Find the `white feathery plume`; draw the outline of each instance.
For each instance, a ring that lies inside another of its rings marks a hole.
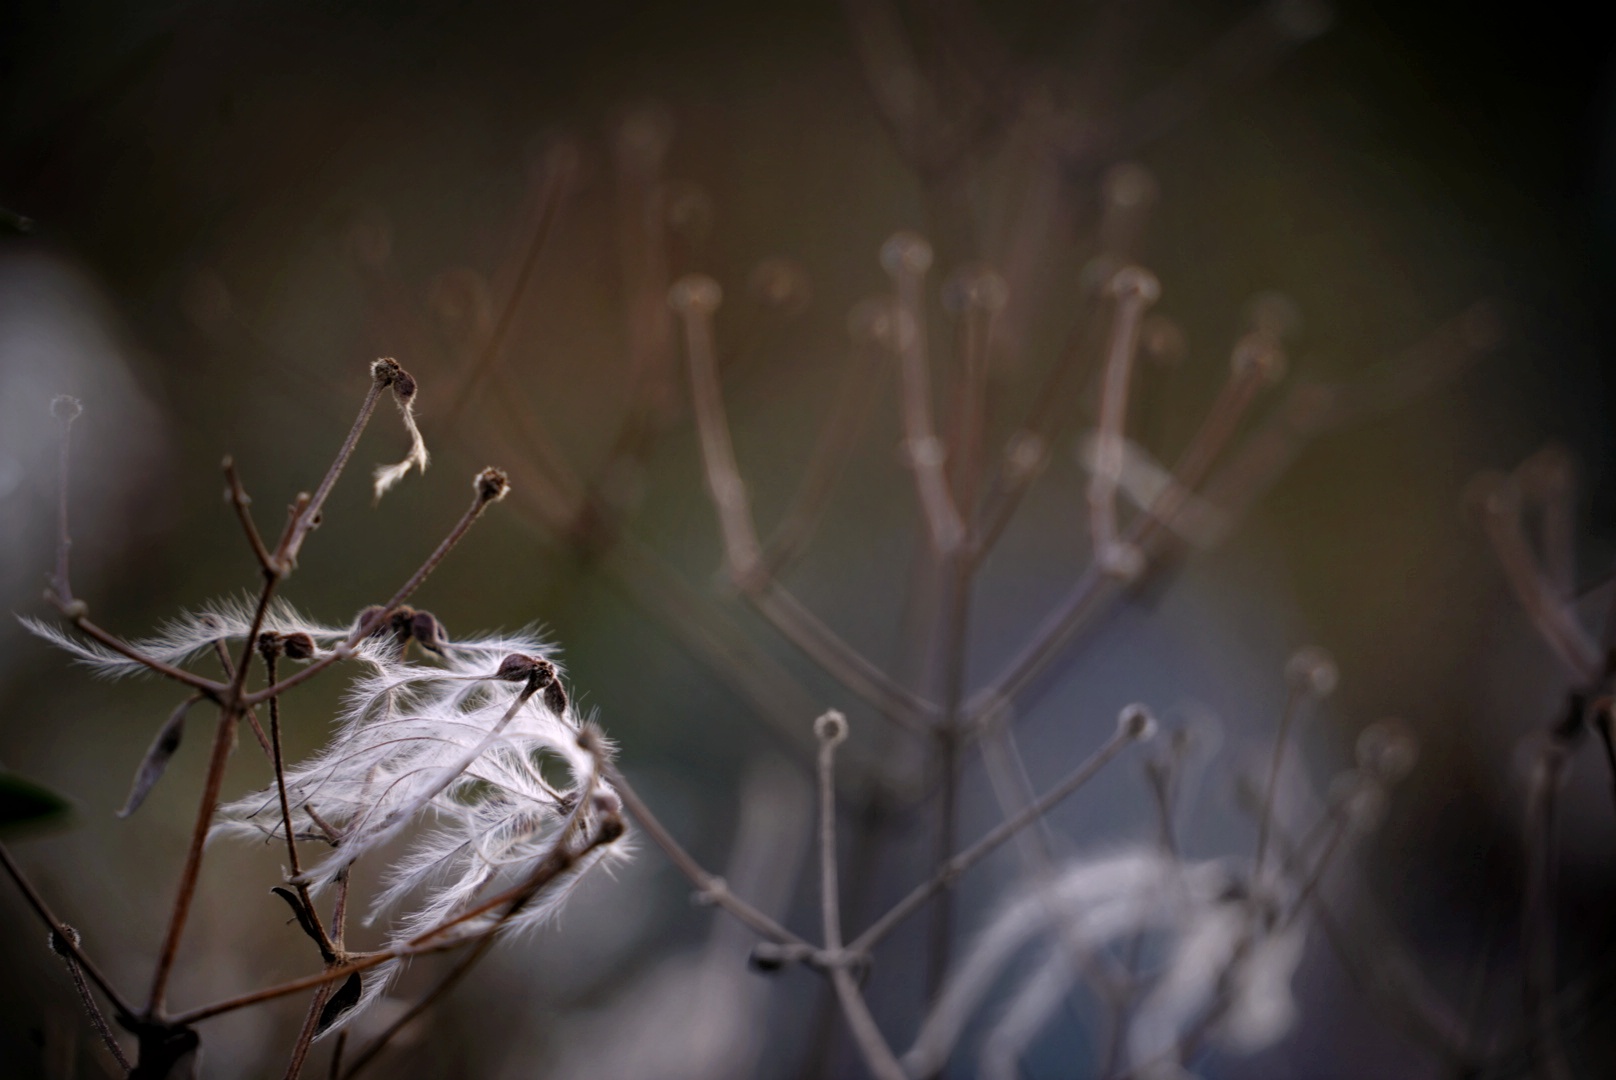
[[[1043,886],[1015,896],[984,930],[948,980],[903,1063],[911,1076],[931,1076],[942,1068],[964,1028],[1012,958],[1033,938],[1058,932],[1097,950],[1141,933],[1164,934],[1169,940],[1167,967],[1134,1014],[1126,1041],[1135,1075],[1153,1078],[1183,1075],[1176,1056],[1179,1039],[1214,1006],[1224,1010],[1213,1032],[1246,1052],[1270,1044],[1288,1029],[1296,1013],[1289,986],[1306,937],[1300,920],[1271,931],[1258,903],[1245,894],[1229,865],[1219,861],[1186,862],[1158,849],[1138,847],[1070,863]],[[1081,960],[1062,953],[1045,962],[1017,994],[983,1046],[983,1075],[1014,1076],[1014,1062],[1052,1015],[1078,975]]]
[[[254,601],[244,598],[225,598],[171,620],[152,637],[129,642],[133,649],[145,656],[172,665],[182,665],[221,641],[243,640],[253,624]],[[116,678],[149,672],[148,666],[96,643],[71,636],[60,627],[26,616],[17,617],[27,630],[66,651],[101,677]],[[318,648],[327,647],[347,637],[352,628],[321,625],[301,615],[291,604],[278,600],[272,603],[265,616],[262,631],[283,634],[308,634]]]
[[[388,946],[409,952],[409,942],[473,907],[478,899],[518,885],[564,845],[581,849],[606,817],[619,813],[617,797],[599,777],[597,755],[610,754],[609,746],[593,725],[580,724],[559,684],[559,674],[538,639],[523,635],[442,644],[437,664],[408,662],[384,642],[355,653],[363,669],[347,694],[335,736],[323,751],[284,771],[293,831],[299,836],[337,841],[332,854],[304,871],[301,880],[314,888],[328,884],[355,862],[421,825],[404,848],[394,852],[370,919],[389,909],[397,912],[388,927]],[[510,917],[497,910],[457,924],[449,933],[455,938],[475,936],[496,926],[507,933],[537,926],[556,912],[582,873],[625,847],[617,843],[589,848]],[[284,836],[278,794],[273,787],[220,808],[213,833],[265,839]],[[393,961],[366,974],[360,1007],[380,994],[399,966]],[[555,766],[566,778],[546,776],[546,764]]]

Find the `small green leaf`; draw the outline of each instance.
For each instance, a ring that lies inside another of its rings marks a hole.
[[[56,823],[65,818],[71,809],[71,804],[66,798],[45,787],[6,770],[0,770],[0,828]]]

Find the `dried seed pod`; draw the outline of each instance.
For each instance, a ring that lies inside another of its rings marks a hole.
[[[317,650],[316,644],[313,637],[305,632],[296,632],[283,635],[282,642],[285,656],[291,660],[305,661],[313,658]]]
[[[501,469],[490,467],[481,471],[474,479],[474,486],[479,500],[484,503],[496,502],[504,498],[508,493],[510,485],[508,475]]]
[[[448,636],[441,623],[429,611],[415,611],[409,623],[409,636],[423,648],[439,654],[448,643]]]

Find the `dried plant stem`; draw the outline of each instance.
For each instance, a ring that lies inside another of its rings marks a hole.
[[[825,420],[789,509],[763,547],[764,568],[772,577],[794,562],[804,549],[874,410],[876,391],[883,368],[868,353],[870,346],[854,343],[835,401]]]
[[[843,966],[832,967],[829,974],[839,1002],[862,1058],[878,1080],[908,1080],[907,1076],[875,1022],[851,973]]]
[[[148,668],[153,671],[199,692],[212,701],[221,701],[227,693],[228,686],[145,655],[123,640],[90,621],[84,613],[85,609],[82,601],[74,601],[69,604],[57,606],[79,631],[115,652]]]
[[[343,1080],[350,1080],[376,1059],[389,1042],[410,1023],[449,993],[490,950],[496,939],[495,935],[489,934],[480,939],[458,958],[448,972],[429,990],[394,1020],[365,1047],[340,1074]],[[333,1077],[340,1071],[333,1067]]]
[[[826,951],[833,957],[843,956],[841,912],[837,867],[835,779],[834,773],[836,747],[848,737],[847,721],[841,713],[831,710],[817,719],[813,728],[820,744],[818,759],[819,842],[822,925]],[[880,1033],[845,962],[831,965],[829,972],[837,997],[862,1057],[876,1077],[899,1080],[904,1074],[889,1046]]]
[[[719,287],[711,279],[698,276],[681,280],[670,299],[683,318],[693,405],[708,488],[719,522],[727,569],[735,582],[744,584],[758,573],[762,564],[762,551],[753,522],[747,490],[736,461],[718,378],[712,339],[711,317],[720,300]]]
[[[220,716],[189,847],[148,995],[144,1017],[149,1019],[161,1014],[168,981],[176,958],[198,882],[207,834],[217,807],[225,769],[235,742],[235,725],[250,706],[244,699],[244,687],[263,623],[281,577],[269,574],[260,593],[238,661],[220,706]]]
[[[1585,682],[1596,678],[1601,666],[1598,649],[1550,580],[1544,576],[1521,532],[1518,494],[1512,482],[1506,481],[1483,501],[1483,519],[1485,531],[1514,594],[1539,634],[1573,675]]]
[[[836,748],[847,736],[847,721],[841,713],[831,710],[817,719],[814,726],[819,745],[817,777],[818,781],[818,824],[822,920],[825,948],[833,954],[842,948],[841,907],[837,874],[835,761]]]
[[[1147,309],[1160,292],[1154,277],[1134,266],[1117,272],[1107,289],[1117,299],[1106,363],[1102,377],[1094,463],[1087,495],[1092,557],[1105,566],[1111,565],[1119,552],[1116,507],[1116,493],[1122,470],[1129,385],[1138,344],[1139,326]]]
[[[290,880],[319,937],[321,951],[328,961],[336,954],[337,947],[326,930],[306,884],[301,881],[302,870],[286,787],[284,758],[282,749],[279,698],[271,698],[268,702],[272,759],[283,832],[286,840]],[[265,649],[266,682],[275,683],[277,665],[275,652]]]
[[[865,954],[937,893],[950,887],[958,877],[1026,827],[1040,820],[1052,808],[1086,783],[1119,754],[1134,738],[1120,729],[1091,756],[1043,795],[991,830],[968,848],[949,859],[932,878],[918,886],[877,920],[847,947],[848,953]]]
[[[272,749],[270,741],[257,718],[255,711],[249,707],[244,712],[244,716],[267,758],[272,758]],[[234,680],[235,665],[223,640],[215,640],[214,649],[228,683]]]
[[[988,685],[976,693],[966,705],[966,722],[974,727],[984,723],[1003,702],[1015,700],[1059,654],[1062,647],[1087,622],[1123,594],[1122,582],[1091,562],[1059,606],[1042,621],[1023,647]],[[1204,419],[1174,469],[1169,491],[1172,500],[1135,519],[1119,541],[1145,555],[1145,573],[1162,545],[1172,535],[1168,529],[1187,495],[1198,487],[1237,428],[1253,399],[1255,370],[1237,370]]]
[[[497,364],[530,282],[562,206],[573,171],[557,157],[552,159],[545,176],[538,216],[510,290],[493,329],[477,360],[454,395],[445,418],[451,425],[460,418],[465,407],[483,380]]]
[[[327,983],[316,988],[297,1039],[293,1046],[283,1080],[296,1080],[301,1072],[314,1038],[318,1031],[319,1021],[327,1003],[335,991],[335,983]]]
[[[1001,464],[987,490],[975,519],[975,557],[979,562],[995,545],[1020,505],[1022,499],[1047,463],[1048,449],[1072,417],[1067,386],[1076,372],[1087,370],[1088,362],[1098,354],[1102,340],[1098,314],[1098,290],[1088,289],[1082,294],[1077,319],[1053,365],[1044,377],[1027,418],[1009,440]]]
[[[1267,854],[1273,821],[1273,812],[1278,784],[1291,727],[1306,696],[1304,687],[1297,681],[1290,687],[1282,712],[1268,771],[1258,823],[1258,834],[1253,875],[1254,880],[1261,881]]]
[[[351,656],[354,648],[406,601],[465,535],[492,501],[479,492],[466,512],[425,561],[381,608],[357,626],[347,639],[323,656],[291,675],[243,698],[243,704],[249,708],[279,696],[314,677],[332,665]]]
[[[683,314],[695,413],[709,492],[718,518],[729,576],[766,619],[843,685],[903,725],[919,729],[918,716],[931,711],[924,702],[872,664],[813,615],[767,572],[746,492],[746,487],[735,458],[713,354],[710,319],[718,303],[718,286],[708,278],[682,278],[669,301]]]
[[[932,250],[925,241],[911,234],[898,234],[887,241],[882,250],[882,261],[895,284],[899,320],[896,329],[902,428],[917,494],[933,549],[944,556],[957,549],[965,539],[964,525],[948,482],[945,447],[935,433],[926,329],[926,309],[923,293],[926,272],[932,261]]]
[[[827,626],[788,590],[771,579],[745,594],[755,608],[791,642],[848,690],[875,707],[895,724],[916,732],[927,731],[926,721],[938,713],[937,706],[903,685],[867,659]]]
[[[274,576],[281,573],[281,568],[264,543],[250,512],[251,499],[247,494],[239,477],[233,458],[228,456],[223,459],[222,467],[227,483],[227,496],[263,574]]]
[[[79,996],[81,1004],[94,1029],[108,1051],[126,1075],[132,1069],[129,1060],[118,1042],[84,978],[84,974],[77,960],[70,954],[63,951],[61,955]],[[61,940],[61,936],[53,934],[52,941],[53,946]]]
[[[60,942],[64,951],[109,1001],[116,1015],[123,1020],[135,1020],[138,1015],[83,950],[75,934],[55,916],[44,900],[14,860],[8,848],[0,842],[0,864],[22,893],[29,905],[50,930],[54,940]]]
[[[295,564],[307,535],[317,525],[325,502],[349,460],[388,382],[379,369],[372,373],[371,384],[348,434],[313,495],[300,508],[289,523],[286,533],[277,547],[273,561],[279,568],[279,574],[284,574]]]
[[[788,930],[769,916],[732,893],[723,879],[705,870],[678,842],[648,807],[614,764],[604,765],[606,780],[622,799],[624,807],[682,874],[696,887],[700,899],[722,908],[760,936],[775,943],[817,951],[807,940]]]
[[[621,832],[601,827],[579,850],[574,851],[561,846],[539,864],[524,882],[416,935],[403,944],[364,954],[349,954],[346,960],[319,973],[233,997],[172,1016],[168,1022],[177,1027],[187,1027],[219,1015],[330,984],[399,958],[458,948],[496,932],[508,918],[542,889],[575,865],[578,860],[596,847],[616,840]],[[507,912],[491,926],[468,936],[464,935],[437,941],[452,929],[499,907],[508,907]]]

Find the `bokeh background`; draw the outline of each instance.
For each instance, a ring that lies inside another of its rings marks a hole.
[[[357,471],[338,490],[288,592],[315,617],[339,622],[389,594],[460,511],[472,472],[522,451],[518,412],[588,475],[606,459],[625,408],[629,338],[612,160],[625,123],[666,127],[672,270],[712,273],[730,298],[718,322],[738,453],[765,525],[782,513],[845,362],[847,310],[886,286],[875,252],[893,230],[928,227],[919,191],[873,111],[837,4],[481,3],[36,4],[0,11],[0,206],[33,222],[0,242],[0,600],[33,615],[51,552],[55,392],[82,397],[74,480],[75,587],[105,624],[133,634],[180,608],[252,586],[253,565],[221,500],[218,459],[233,453],[267,523],[321,472],[363,393],[369,359],[392,354],[417,374],[433,467],[374,507]],[[1141,253],[1187,346],[1151,389],[1149,422],[1167,446],[1181,442],[1212,395],[1254,295],[1280,289],[1303,316],[1292,365],[1329,376],[1381,362],[1481,297],[1502,313],[1504,347],[1404,410],[1318,442],[1225,544],[1084,640],[1021,725],[1038,783],[1050,782],[1097,743],[1128,700],[1222,732],[1185,843],[1202,857],[1244,850],[1252,831],[1228,795],[1236,766],[1273,731],[1289,651],[1316,642],[1336,654],[1342,687],[1302,737],[1308,772],[1322,790],[1366,721],[1395,713],[1422,736],[1422,764],[1355,861],[1357,879],[1441,987],[1462,998],[1483,945],[1514,925],[1523,854],[1520,741],[1552,717],[1565,684],[1510,599],[1461,494],[1478,469],[1509,468],[1552,439],[1580,461],[1581,576],[1595,584],[1616,555],[1608,356],[1616,249],[1616,97],[1609,26],[1566,8],[1502,13],[1467,5],[1344,2],[1331,29],[1251,84],[1234,85],[1137,155],[1160,187]],[[596,560],[554,542],[531,503],[492,512],[418,598],[454,632],[542,623],[647,795],[708,865],[754,874],[788,916],[811,928],[811,873],[798,875],[808,710],[782,732]],[[857,1066],[805,973],[762,978],[741,970],[748,942],[694,907],[657,852],[647,849],[614,880],[592,881],[554,929],[497,952],[385,1067],[391,1075],[674,1075],[673,1065],[602,1064],[601,1053],[666,1030],[743,1045],[742,1075],[849,1075]],[[115,822],[133,768],[173,700],[162,685],[96,683],[8,621],[0,627],[0,762],[70,794],[74,827],[13,841],[18,856],[121,983],[144,986],[183,848],[206,751],[196,729],[146,808]],[[831,624],[886,667],[914,671],[903,602],[918,526],[889,395],[792,586]],[[726,595],[694,438],[678,401],[646,465],[606,479],[634,513],[629,530],[794,678],[805,709],[846,707],[864,753],[902,757],[903,747]],[[273,896],[275,853],[219,849],[211,857],[174,1000],[193,1002],[303,972],[311,961]],[[985,18],[1029,67],[1071,73],[1115,63],[1124,99],[1157,85],[1247,11],[1227,2],[1124,4],[1149,26],[1123,55],[1095,58],[1084,44],[1109,8],[1029,2],[984,5]],[[1066,440],[983,580],[970,654],[976,674],[1007,657],[1081,565],[1082,477]],[[1430,1061],[1376,1018],[1314,942],[1300,978],[1301,1030],[1264,1055],[1212,1060],[1211,1076],[1429,1075]],[[0,1073],[100,1075],[68,985],[18,898],[0,888]],[[1603,763],[1583,753],[1568,782],[1559,916],[1568,978],[1608,962],[1616,830]],[[568,200],[518,305],[502,360],[511,380],[452,415],[446,388],[476,355],[468,343],[515,281],[539,192],[559,154],[576,165]],[[1149,837],[1148,799],[1132,761],[1063,809],[1056,823],[1073,851]],[[274,1075],[301,1003],[234,1016],[207,1028],[207,1076]],[[864,875],[857,925],[924,872],[928,825],[899,818]],[[920,1012],[919,929],[895,940],[872,986],[878,1016],[901,1046]],[[1027,1076],[1080,1075],[1094,1018],[1075,994],[1070,1018],[1028,1057]],[[758,261],[782,255],[801,264],[812,291],[802,311],[768,310],[746,288]],[[1028,346],[1029,373],[1049,361],[1082,269],[1078,257],[1051,265],[1046,316]],[[1008,858],[965,880],[957,919],[967,934],[1016,874]],[[322,742],[335,685],[288,705],[293,753]],[[666,1004],[695,988],[732,1006],[735,1030],[671,1022]],[[963,835],[993,821],[992,800],[973,761],[964,776]],[[404,436],[380,414],[356,461],[395,461]],[[1579,1035],[1577,1064],[1594,1076],[1612,1060],[1596,1028]],[[1512,1024],[1519,986],[1499,984],[1484,1010]],[[261,785],[261,763],[240,754],[231,790]],[[1006,415],[1029,403],[1031,376],[1006,382]]]

